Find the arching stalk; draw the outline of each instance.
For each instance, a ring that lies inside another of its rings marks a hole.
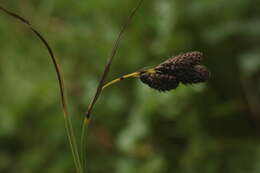
[[[116,83],[128,78],[134,78],[141,77],[139,76],[143,73],[155,73],[155,71],[152,67],[152,69],[149,69],[147,70],[134,72],[123,76],[115,79],[111,81],[104,85],[103,84],[102,90],[103,90],[109,86]]]
[[[70,147],[72,152],[73,158],[77,173],[83,173],[83,168],[82,170],[81,162],[79,156],[78,149],[74,133],[74,131],[69,114],[68,112],[66,99],[64,89],[64,80],[61,73],[60,66],[49,44],[48,43],[40,33],[35,29],[34,28],[29,21],[19,15],[16,14],[0,6],[0,10],[6,14],[13,17],[23,23],[27,25],[32,32],[39,38],[47,49],[50,56],[55,69],[58,80],[59,87],[61,100],[62,108],[64,116],[65,125],[66,131],[69,141]]]
[[[143,2],[145,0],[139,0],[138,4],[137,5],[132,11],[130,15],[123,26],[115,42],[112,50],[110,55],[107,60],[107,62],[99,83],[95,94],[90,104],[89,104],[87,112],[86,112],[82,126],[81,145],[82,159],[84,163],[85,161],[85,149],[86,132],[89,126],[90,118],[92,110],[102,91],[103,85],[109,72],[110,68],[110,67],[115,56],[119,47],[119,44],[125,31],[130,23],[132,19]],[[82,164],[85,165],[85,163]]]
[[[102,87],[102,91],[103,90],[109,86],[116,83],[128,78],[135,78],[140,76],[140,72],[136,72],[126,75],[123,76],[115,79],[109,82]]]

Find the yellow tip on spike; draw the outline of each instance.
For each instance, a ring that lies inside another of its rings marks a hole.
[[[156,70],[153,68],[146,70],[145,73],[156,73]]]

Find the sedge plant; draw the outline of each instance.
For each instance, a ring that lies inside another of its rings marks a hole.
[[[60,94],[60,98],[62,107],[65,125],[66,131],[68,138],[73,158],[75,167],[77,173],[83,173],[82,165],[80,160],[78,148],[74,132],[74,129],[72,125],[71,119],[68,112],[67,103],[65,95],[65,90],[64,81],[60,66],[57,59],[54,54],[54,53],[46,39],[43,36],[40,32],[36,30],[28,20],[21,16],[7,9],[0,6],[0,10],[6,14],[16,19],[26,25],[40,40],[46,48],[47,49],[50,56],[55,69],[56,74],[57,76]]]
[[[66,98],[65,93],[65,88],[64,81],[60,66],[56,57],[55,56],[53,51],[50,45],[40,32],[36,30],[30,22],[22,16],[15,13],[1,6],[0,7],[0,11],[12,17],[26,25],[39,39],[43,44],[47,50],[51,58],[51,60],[54,66],[57,77],[59,87],[60,97],[63,113],[66,131],[68,138],[73,158],[75,167],[77,173],[86,173],[85,158],[85,144],[86,132],[89,122],[90,118],[90,114],[94,105],[98,98],[102,90],[103,84],[109,72],[110,66],[117,51],[119,46],[120,41],[131,20],[141,5],[144,0],[140,0],[137,6],[132,11],[129,17],[119,33],[112,50],[111,54],[108,58],[107,63],[99,84],[97,88],[97,91],[90,105],[87,113],[84,117],[82,128],[81,141],[81,153],[79,153],[78,144],[77,145],[74,129],[71,120],[71,118],[68,111]]]
[[[210,74],[207,68],[201,64],[203,56],[201,52],[197,51],[189,52],[177,55],[170,58],[153,68],[151,68],[134,72],[115,79],[105,84],[106,79],[109,73],[110,67],[119,47],[119,44],[123,35],[137,11],[140,7],[144,0],[140,0],[135,8],[133,9],[117,37],[110,55],[107,59],[107,62],[100,80],[95,94],[84,116],[82,124],[80,146],[77,144],[74,130],[69,113],[68,112],[67,103],[65,95],[65,90],[64,81],[60,66],[50,45],[42,35],[42,34],[35,29],[28,20],[15,13],[0,6],[0,11],[16,19],[26,25],[39,39],[47,49],[55,69],[58,81],[61,102],[66,130],[74,162],[75,168],[77,173],[86,173],[86,140],[89,124],[92,117],[91,115],[95,104],[104,89],[116,83],[128,78],[139,78],[141,82],[158,91],[169,91],[177,88],[180,83],[185,84],[183,85],[205,82],[210,78]]]

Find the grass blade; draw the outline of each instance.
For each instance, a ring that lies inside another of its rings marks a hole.
[[[114,44],[113,48],[109,57],[108,57],[106,65],[99,83],[94,97],[92,101],[89,105],[88,109],[84,117],[84,120],[82,125],[81,140],[81,156],[84,167],[83,165],[84,170],[85,168],[86,162],[85,164],[86,157],[85,159],[86,143],[87,131],[89,126],[91,113],[95,104],[99,97],[102,91],[103,86],[110,69],[110,67],[115,56],[119,47],[119,44],[125,31],[131,22],[132,19],[142,4],[144,0],[140,0],[137,5],[132,11],[130,15],[123,26],[122,27]]]
[[[44,37],[35,29],[34,28],[29,21],[19,15],[12,12],[0,6],[0,11],[1,11],[8,15],[13,17],[23,23],[27,25],[32,32],[39,38],[47,49],[50,56],[55,69],[58,80],[59,87],[60,93],[61,101],[64,117],[66,130],[70,145],[76,170],[79,173],[83,173],[78,151],[77,147],[76,138],[75,140],[74,130],[68,113],[67,104],[64,92],[64,81],[61,73],[60,66],[50,46]]]
[[[126,21],[126,22],[123,26],[114,44],[111,54],[108,58],[107,62],[105,66],[105,68],[99,83],[94,97],[92,101],[89,106],[85,116],[86,116],[87,119],[89,119],[91,115],[92,110],[102,91],[102,88],[108,74],[110,69],[110,67],[119,47],[119,44],[121,40],[124,33],[128,26],[131,22],[132,19],[141,5],[144,0],[140,0],[138,4],[132,11],[130,15]]]

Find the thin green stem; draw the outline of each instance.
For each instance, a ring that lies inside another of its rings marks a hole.
[[[78,171],[79,173],[83,173],[82,163],[80,159],[78,147],[78,144],[77,144],[74,131],[70,117],[67,117],[67,121],[66,123],[68,127],[68,132],[71,144],[70,144],[72,149],[74,150],[75,160],[76,164],[77,162]]]
[[[141,74],[146,73],[154,73],[156,72],[154,68],[151,68],[151,69],[139,71],[128,74],[115,79],[109,82],[104,85],[103,84],[102,90],[103,90],[111,85],[121,81],[128,78],[135,78],[140,77]]]
[[[136,7],[134,8],[133,9],[125,23],[122,27],[119,34],[118,35],[117,39],[116,39],[112,50],[110,55],[107,59],[107,63],[106,64],[102,75],[99,83],[95,94],[91,102],[88,107],[88,109],[85,115],[88,118],[86,119],[90,119],[91,113],[95,104],[99,97],[102,91],[102,88],[105,81],[110,70],[111,65],[114,58],[116,54],[119,47],[119,44],[122,38],[122,37],[134,16],[142,4],[144,0],[140,0]]]
[[[48,43],[40,33],[35,29],[34,28],[28,20],[0,6],[0,11],[1,11],[8,15],[13,17],[28,26],[31,31],[38,37],[47,49],[50,56],[55,69],[58,81],[60,93],[62,108],[64,116],[65,125],[66,131],[68,138],[73,157],[73,158],[77,173],[83,173],[83,172],[80,160],[76,141],[72,124],[67,110],[67,104],[64,89],[64,80],[61,73],[60,66],[49,44]]]
[[[122,37],[128,26],[131,22],[132,19],[142,4],[144,0],[139,0],[138,4],[137,5],[131,12],[128,18],[122,28],[113,46],[113,48],[110,55],[107,59],[107,62],[101,78],[99,83],[95,94],[93,99],[89,105],[82,125],[81,140],[81,152],[82,162],[84,166],[83,168],[85,169],[85,164],[86,166],[85,159],[86,156],[85,156],[87,132],[86,132],[88,127],[92,110],[102,91],[103,85],[109,72],[110,68],[110,67],[115,56],[119,47],[119,44],[122,38]]]
[[[68,114],[64,113],[65,116],[64,116],[66,132],[68,137],[69,142],[72,153],[73,158],[76,170],[77,173],[83,173],[82,169],[77,152],[77,147],[74,147],[78,145],[76,144],[75,143],[75,139],[73,131],[72,124],[70,118],[66,115]]]
[[[81,154],[82,166],[85,173],[86,171],[86,155],[85,157],[86,153],[86,141],[89,124],[89,120],[85,117],[84,116],[84,120],[82,124],[81,137]]]

